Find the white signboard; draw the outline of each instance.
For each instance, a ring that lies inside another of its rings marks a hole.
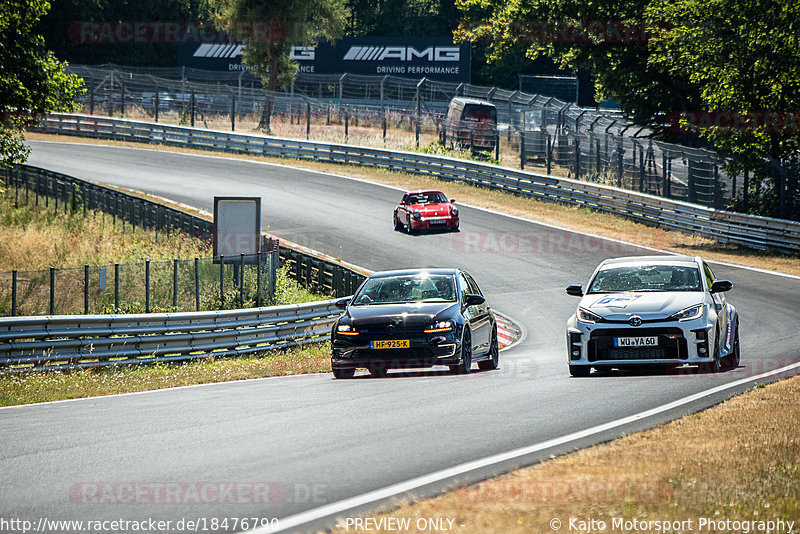
[[[221,256],[232,259],[242,254],[251,255],[259,253],[260,239],[260,197],[214,197],[214,232],[213,241],[214,255],[217,259]]]

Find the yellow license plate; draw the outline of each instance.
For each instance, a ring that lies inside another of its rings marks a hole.
[[[410,347],[410,340],[379,340],[370,342],[370,348],[375,349],[402,349]]]

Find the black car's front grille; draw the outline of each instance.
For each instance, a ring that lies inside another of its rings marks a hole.
[[[393,360],[399,361],[414,360],[429,360],[435,358],[434,352],[430,348],[424,347],[416,347],[407,349],[358,349],[353,352],[353,357],[357,359],[365,358],[384,361]]]
[[[687,343],[680,328],[637,328],[635,329],[599,329],[592,332],[588,345],[588,360],[592,362],[614,360],[628,360],[633,361],[671,359],[688,359]],[[614,347],[614,337],[651,337],[656,336],[659,344],[654,347]]]

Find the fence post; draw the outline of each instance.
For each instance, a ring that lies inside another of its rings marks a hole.
[[[244,302],[244,253],[240,253],[240,260],[238,268],[239,272],[239,305],[243,308]]]
[[[123,81],[121,84],[121,118],[124,118],[125,114],[125,84]]]
[[[224,259],[225,255],[220,255],[220,270],[219,274],[220,290],[220,301],[221,305],[224,304]]]
[[[173,262],[173,311],[177,311],[178,279],[178,259],[174,259]]]
[[[231,132],[235,131],[235,126],[236,104],[236,95],[232,93],[231,110]]]
[[[311,107],[310,102],[306,101],[306,135],[307,141],[310,137],[310,125]]]
[[[262,263],[262,257],[263,251],[261,251],[257,254],[256,263],[256,307],[261,307],[261,301],[262,281],[261,277]]]
[[[119,302],[119,263],[115,263],[114,266],[115,279],[114,286],[114,303],[115,313],[119,313],[120,309]]]
[[[644,192],[645,176],[644,150],[641,146],[640,146],[639,155],[639,192]]]
[[[190,123],[193,128],[195,125],[195,110],[196,106],[195,99],[195,94],[194,90],[192,90],[190,100]]]
[[[349,114],[347,110],[346,109],[344,117],[345,137],[345,142],[347,142],[349,135]]]
[[[670,198],[670,193],[669,174],[667,166],[667,155],[666,151],[662,151],[662,186],[663,194],[665,198]]]
[[[552,139],[550,134],[546,132],[546,152],[547,150],[546,157],[546,174],[551,175],[552,155]]]
[[[12,298],[11,315],[16,317],[17,313],[17,269],[12,270]]]
[[[155,108],[154,111],[154,122],[158,123],[159,119],[159,110],[160,104],[159,89],[157,85],[155,88],[154,104]]]
[[[520,169],[524,171],[525,161],[525,132],[520,130]]]
[[[84,268],[84,314],[87,315],[89,314],[89,265],[85,263]]]
[[[687,158],[688,176],[688,201],[692,203],[696,203],[697,201],[696,182],[694,172],[693,160]]]
[[[95,88],[93,84],[90,90],[89,100],[90,106],[90,115],[94,115],[94,100]]]
[[[146,260],[145,265],[145,313],[150,313],[150,260]]]
[[[580,167],[580,144],[579,137],[576,136],[574,141],[575,155],[575,180],[580,179],[581,168]]]
[[[500,143],[499,139],[500,139],[499,129],[496,133],[495,155],[495,159],[499,162],[500,158],[499,153]]]
[[[195,279],[195,297],[196,311],[200,311],[200,291],[199,268],[199,258],[195,257],[194,261]]]
[[[50,270],[50,279],[49,283],[50,287],[49,304],[49,311],[50,315],[55,315],[55,294],[54,296],[55,288],[55,268],[51,267]]]

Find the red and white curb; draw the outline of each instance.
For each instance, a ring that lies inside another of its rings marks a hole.
[[[519,341],[522,335],[522,331],[511,319],[496,311],[494,313],[497,324],[498,338],[498,344],[501,349],[509,347],[518,341]]]

